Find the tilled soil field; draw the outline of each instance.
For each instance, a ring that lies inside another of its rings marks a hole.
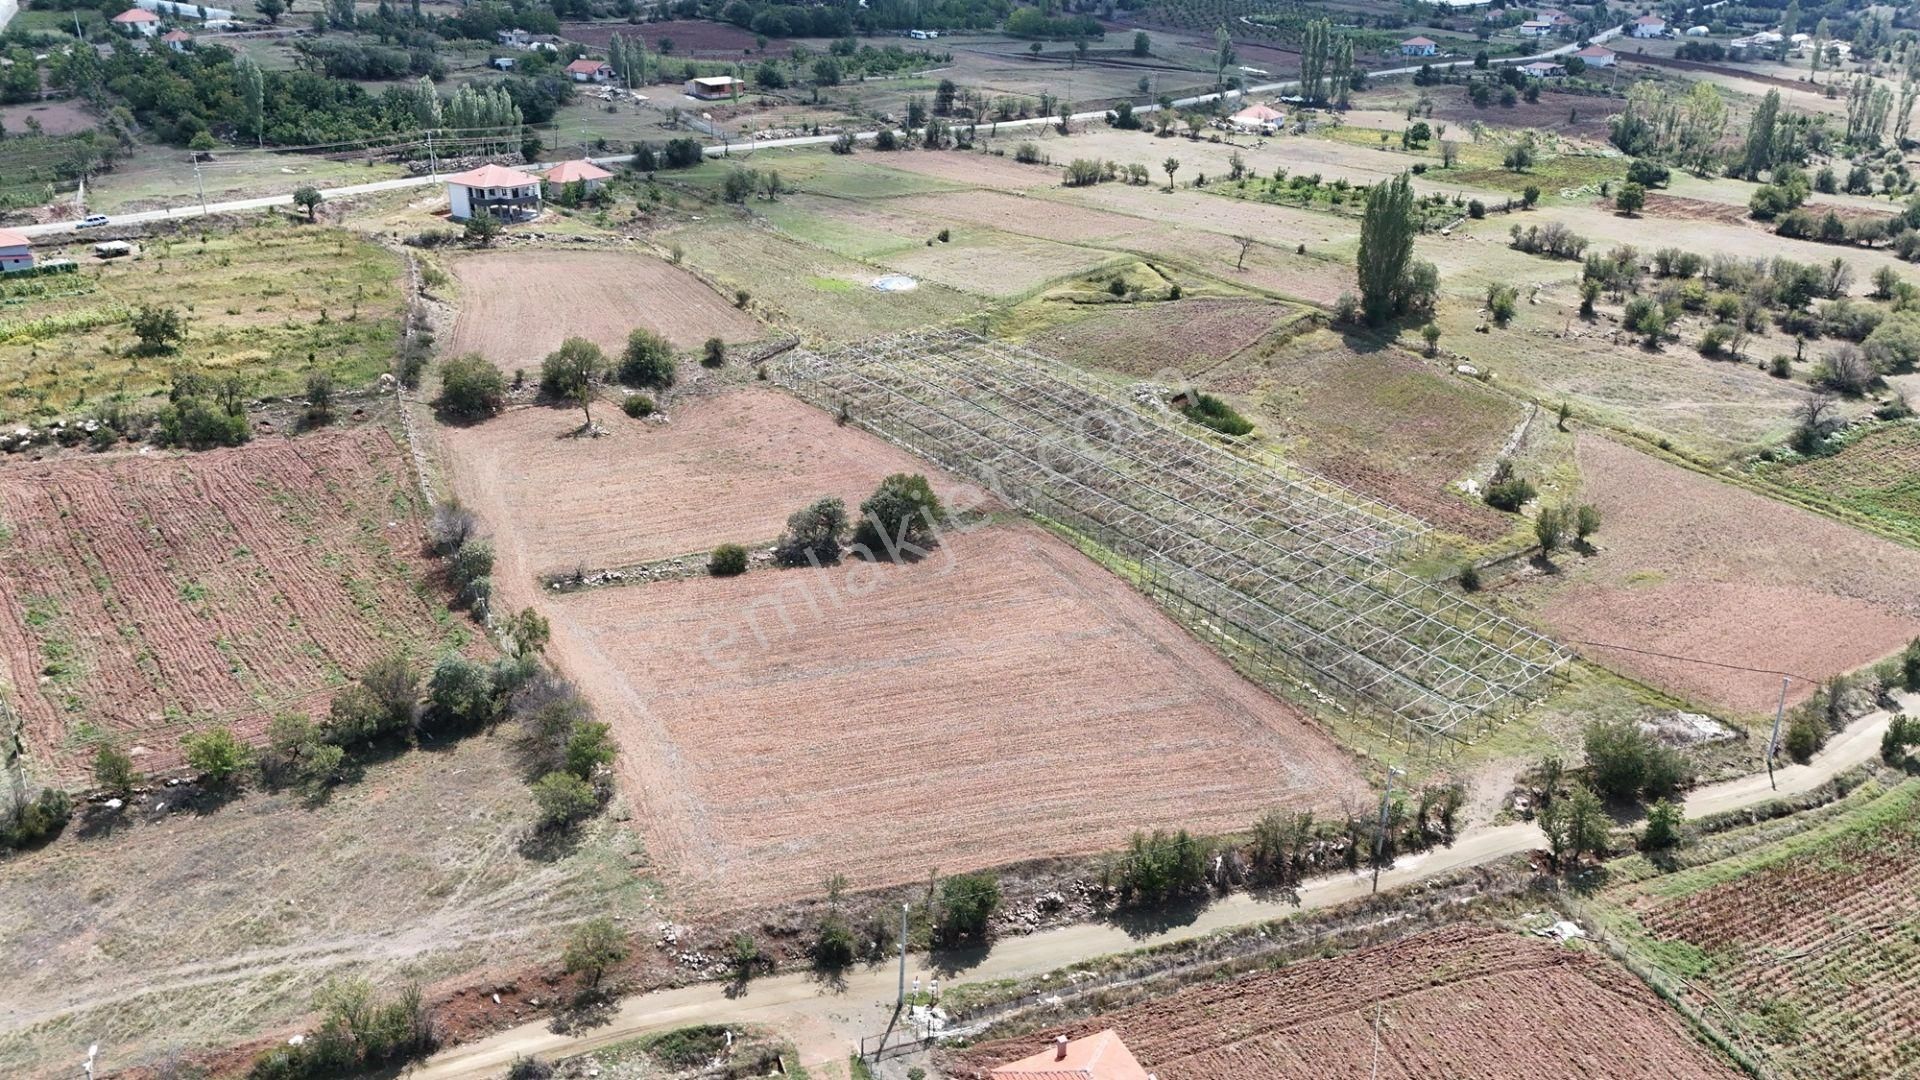
[[[693,350],[713,336],[728,342],[751,340],[764,332],[757,322],[692,275],[647,254],[606,251],[517,251],[463,257],[450,263],[460,288],[459,311],[447,354],[480,353],[509,371],[520,367],[536,373],[540,360],[569,336],[584,336],[617,357],[632,329],[645,327],[663,335],[678,349]]]
[[[815,894],[837,872],[857,891],[1044,856],[1089,853],[1117,846],[1133,829],[1183,825],[1210,832],[1244,826],[1269,807],[1329,810],[1364,787],[1351,764],[1310,720],[1241,679],[1227,664],[1102,568],[1035,526],[1001,525],[949,536],[941,549],[919,564],[755,571],[733,579],[695,579],[574,594],[551,601],[555,656],[591,697],[622,743],[620,774],[648,847],[685,903],[703,909],[749,907]]]
[[[418,507],[404,454],[384,427],[368,426],[191,455],[129,454],[0,468],[0,659],[35,757],[64,773],[76,771],[89,729],[115,737],[148,769],[176,763],[180,735],[204,720],[228,721],[251,736],[279,710],[323,710],[333,688],[370,659],[397,648],[424,654],[451,633],[425,584]]]
[[[820,496],[839,495],[852,515],[886,475],[898,472],[931,472],[918,459],[876,438],[837,426],[831,416],[782,393],[748,388],[689,400],[671,410],[666,424],[632,420],[608,406],[595,416],[613,434],[589,441],[568,436],[579,427],[577,412],[539,407],[517,409],[480,425],[444,433],[459,464],[457,485],[491,529],[504,566],[518,566],[526,577],[607,568],[710,549],[723,542],[750,543],[775,539],[791,513]],[[951,500],[960,486],[940,479],[935,487]]]
[[[1599,436],[1581,436],[1577,453],[1583,485],[1579,500],[1597,505],[1603,517],[1598,556],[1561,555],[1561,573],[1534,579],[1527,590],[1556,636],[1601,663],[1707,704],[1748,713],[1770,712],[1777,699],[1780,678],[1583,644],[1597,642],[1731,665],[1795,673],[1791,699],[1804,699],[1817,680],[1876,661],[1920,635],[1920,553],[1813,514],[1657,460]]]
[[[1456,926],[1419,934],[1347,955],[1303,962],[1275,971],[1189,986],[1155,1001],[1059,1028],[982,1045],[955,1055],[955,1077],[984,1080],[993,1065],[1033,1054],[1061,1033],[1075,1037],[1111,1027],[1144,1067],[1165,1080],[1216,1080],[1223,1077],[1324,1077],[1435,1078],[1536,1076],[1684,1080],[1737,1077],[1693,1041],[1680,1020],[1629,973],[1588,950],[1477,926]]]
[[[1300,315],[1301,309],[1262,300],[1195,298],[1170,303],[1101,305],[1032,336],[1025,344],[1072,363],[1105,368],[1136,376],[1151,376],[1171,371],[1198,374],[1254,343],[1283,320]]]

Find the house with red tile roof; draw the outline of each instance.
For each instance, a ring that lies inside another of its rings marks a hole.
[[[1122,1042],[1116,1031],[1109,1029],[1071,1041],[1065,1035],[1057,1036],[1054,1045],[1032,1056],[996,1067],[989,1073],[993,1080],[1154,1080]]]

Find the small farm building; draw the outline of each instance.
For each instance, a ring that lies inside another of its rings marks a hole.
[[[585,82],[604,83],[613,78],[615,73],[613,67],[606,62],[589,59],[577,59],[568,64],[566,70],[571,79],[576,82]]]
[[[685,84],[685,93],[690,96],[705,100],[721,99],[731,97],[744,85],[743,81],[730,76],[713,76],[688,79]]]
[[[1264,104],[1255,104],[1233,114],[1229,119],[1234,126],[1243,130],[1256,131],[1270,131],[1284,123],[1285,117],[1282,112]]]
[[[186,52],[193,42],[192,36],[182,30],[175,29],[162,36],[160,40],[174,52]]]

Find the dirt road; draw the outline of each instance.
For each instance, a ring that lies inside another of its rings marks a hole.
[[[539,1020],[440,1053],[409,1074],[417,1080],[499,1077],[516,1055],[536,1055],[550,1059],[578,1054],[644,1034],[699,1023],[752,1023],[774,1028],[795,1041],[805,1066],[843,1064],[858,1034],[880,1031],[891,1014],[899,982],[896,965],[849,972],[841,986],[829,988],[810,972],[761,979],[733,998],[718,983],[626,998],[609,1023],[577,1036],[556,1034]],[[929,972],[927,956],[909,956],[910,974],[956,983],[1028,977],[1100,956],[1200,937],[1224,929],[1282,917],[1296,910],[1324,908],[1362,897],[1370,891],[1371,877],[1361,874],[1317,878],[1299,888],[1300,908],[1237,893],[1213,903],[1182,925],[1150,933],[1134,933],[1109,923],[1081,924],[998,942],[984,959],[959,967]],[[1764,773],[1699,788],[1685,802],[1687,816],[1700,817],[1805,792],[1876,756],[1890,713],[1876,712],[1860,719],[1832,739],[1814,763],[1777,769],[1777,792]],[[1451,847],[1401,859],[1380,875],[1381,888],[1391,890],[1442,873],[1519,854],[1541,846],[1541,834],[1532,823],[1470,829]],[[1920,711],[1920,694],[1910,694],[1900,702],[1907,712]]]

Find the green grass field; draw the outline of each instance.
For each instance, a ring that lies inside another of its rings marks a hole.
[[[1826,503],[1861,515],[1886,528],[1920,543],[1920,423],[1896,422],[1872,426],[1832,455],[1789,463],[1763,464],[1756,467],[1754,475],[1800,499]]]
[[[246,376],[256,394],[286,393],[301,388],[311,365],[330,371],[341,386],[362,386],[389,368],[399,332],[402,302],[397,260],[385,250],[345,230],[287,223],[227,232],[190,233],[147,241],[136,257],[98,264],[86,257],[80,273],[7,284],[0,294],[0,419],[65,415],[117,394],[133,400],[164,393],[177,370],[197,367],[214,373]],[[142,305],[174,307],[186,322],[186,339],[171,353],[141,356],[129,322]]]

